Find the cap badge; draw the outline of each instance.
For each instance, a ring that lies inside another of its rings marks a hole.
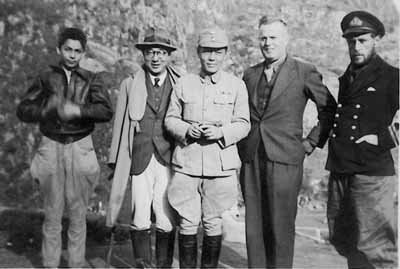
[[[362,20],[357,17],[355,17],[350,21],[349,26],[355,27],[356,26],[362,26],[363,23]]]

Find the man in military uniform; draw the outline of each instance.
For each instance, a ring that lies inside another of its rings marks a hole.
[[[240,79],[221,70],[222,65],[226,55],[228,44],[228,39],[224,31],[218,28],[205,29],[200,34],[197,51],[201,66],[200,74],[188,74],[180,79],[173,91],[165,120],[166,129],[176,138],[176,145],[173,155],[172,162],[175,173],[168,191],[168,198],[172,206],[180,215],[179,250],[180,268],[195,268],[197,259],[197,231],[201,221],[203,225],[204,233],[201,262],[201,268],[217,268],[220,253],[222,236],[222,213],[233,206],[237,198],[237,171],[241,164],[238,154],[236,143],[247,135],[250,128],[247,92],[244,83]]]
[[[343,75],[339,78],[340,84],[338,98],[338,105],[334,120],[333,127],[329,143],[329,153],[327,163],[327,169],[331,172],[329,180],[329,192],[327,213],[330,235],[330,240],[340,254],[347,258],[349,268],[371,268],[396,266],[396,234],[394,226],[394,177],[395,171],[390,149],[395,146],[389,127],[399,106],[399,70],[391,66],[379,57],[375,50],[376,46],[385,33],[385,29],[380,20],[371,14],[364,11],[355,11],[346,15],[341,22],[343,36],[347,42],[351,62]]]
[[[166,268],[172,266],[175,235],[174,213],[167,200],[167,187],[171,178],[170,160],[173,143],[173,138],[167,133],[163,124],[165,114],[168,107],[171,91],[179,75],[169,64],[172,52],[176,50],[171,41],[161,30],[152,30],[146,34],[143,42],[135,45],[143,52],[144,65],[131,77],[126,78],[121,84],[116,111],[109,162],[110,166],[115,168],[107,218],[107,226],[114,227],[129,178],[131,180],[132,204],[131,236],[135,259],[137,267],[152,268],[151,245],[151,211],[155,215],[156,238],[156,268]]]

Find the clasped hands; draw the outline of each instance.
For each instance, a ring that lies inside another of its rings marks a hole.
[[[80,106],[75,103],[70,101],[71,100],[63,100],[55,94],[50,96],[45,106],[42,111],[42,117],[46,117],[51,111],[56,110],[59,117],[62,121],[68,121],[81,116],[81,111]]]
[[[204,138],[207,140],[217,140],[223,137],[223,133],[221,128],[213,125],[208,124],[192,123],[189,127],[187,131],[187,136],[193,139],[197,139]]]

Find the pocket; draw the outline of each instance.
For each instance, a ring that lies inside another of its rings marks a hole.
[[[73,157],[74,166],[77,168],[76,171],[79,174],[87,177],[88,181],[95,184],[97,182],[100,175],[100,168],[94,148],[91,136],[86,137],[73,143]]]
[[[34,180],[38,180],[41,186],[45,180],[50,177],[56,173],[57,160],[56,147],[56,142],[51,140],[48,138],[43,136],[39,146],[35,154],[30,166],[30,171],[31,175]]]

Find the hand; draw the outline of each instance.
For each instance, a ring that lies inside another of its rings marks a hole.
[[[81,115],[81,111],[79,105],[76,104],[68,100],[65,103],[58,106],[57,107],[57,111],[59,116],[62,121],[68,121],[75,118],[79,118]]]
[[[187,136],[189,136],[191,138],[198,139],[200,138],[202,134],[202,130],[199,125],[198,123],[192,123],[189,127],[187,131]]]
[[[371,135],[366,135],[362,137],[355,141],[356,144],[358,144],[365,141],[366,142],[373,145],[378,146],[378,136],[374,134],[369,134]]]
[[[305,139],[304,139],[302,143],[306,154],[309,155],[314,151],[315,147],[311,144],[309,140]]]
[[[202,132],[204,137],[208,140],[217,140],[223,137],[223,133],[221,128],[213,125],[209,125],[205,124],[206,125],[201,125]]]

